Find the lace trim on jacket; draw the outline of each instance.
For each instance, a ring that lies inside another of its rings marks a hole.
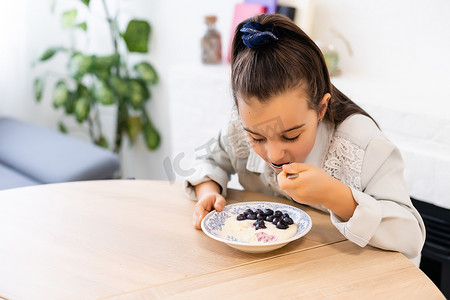
[[[331,141],[330,148],[324,162],[323,168],[328,174],[349,186],[361,191],[361,178],[362,166],[364,155],[364,151],[361,147],[342,137],[337,136]]]

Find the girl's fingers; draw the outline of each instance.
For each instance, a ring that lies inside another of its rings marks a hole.
[[[198,202],[196,206],[194,211],[192,223],[196,229],[201,229],[201,222],[202,220],[206,215],[209,211],[206,206],[204,202]]]
[[[298,178],[300,173],[309,170],[310,166],[306,164],[300,163],[290,163],[292,164],[283,165],[283,171],[278,175],[280,180],[288,179],[290,180],[294,180]]]
[[[192,221],[193,225],[196,229],[201,229],[201,223],[203,219],[213,208],[218,211],[222,211],[225,205],[226,205],[226,201],[224,197],[220,195],[216,195],[215,198],[209,198],[209,199],[197,202],[194,212]]]
[[[310,166],[310,165],[302,163],[290,163],[292,164],[283,165],[283,170],[282,172],[278,174],[278,181],[279,185],[282,190],[286,190],[291,188],[295,186],[297,186],[300,175],[303,172],[309,170]]]
[[[193,224],[196,229],[201,229],[201,223],[203,219],[209,212],[209,211],[204,210],[197,215],[197,214],[194,215],[193,220]]]
[[[309,169],[309,165],[308,164],[300,163],[292,163],[284,165],[283,166],[283,171],[286,173],[299,173],[305,171]]]
[[[299,173],[287,173],[286,176],[287,179],[294,179],[298,177],[299,175]]]
[[[220,211],[222,211],[226,204],[226,201],[224,197],[220,195],[218,195],[215,202],[214,206],[215,210]]]
[[[287,179],[286,173],[282,172],[283,173],[278,174],[278,183],[279,187],[283,190],[285,190],[292,187],[295,180],[296,179]]]

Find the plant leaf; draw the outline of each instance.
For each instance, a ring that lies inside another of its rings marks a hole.
[[[61,20],[63,29],[64,28],[70,28],[74,26],[77,15],[77,11],[76,9],[72,9],[74,10],[67,11],[62,14],[62,18]]]
[[[76,94],[78,99],[79,98],[82,97],[91,98],[91,94],[89,90],[86,86],[81,83],[78,83]]]
[[[118,54],[111,54],[113,55],[103,56],[98,56],[94,57],[94,63],[93,61],[94,68],[104,69],[108,69],[119,64],[120,60],[120,55]]]
[[[132,106],[136,109],[140,108],[149,97],[150,95],[145,83],[137,79],[130,79],[129,81],[128,88],[129,86],[128,96]]]
[[[92,72],[100,78],[105,79],[109,78],[111,74],[111,69],[116,66],[118,66],[120,62],[120,55],[118,54],[112,54],[114,55],[104,56],[93,56],[93,61],[91,69]]]
[[[64,106],[64,107],[66,114],[73,114],[75,111],[75,103],[77,99],[77,94],[71,92],[67,100],[65,101]]]
[[[41,102],[40,101],[42,98],[44,88],[45,84],[45,79],[43,78],[38,78],[40,77],[36,78],[34,82],[34,86],[35,98],[37,102]]]
[[[78,99],[77,100],[75,104],[75,112],[76,120],[80,123],[84,121],[88,116],[90,109],[90,103],[88,98],[83,97]]]
[[[88,7],[89,7],[90,1],[91,0],[81,0],[81,2],[82,2]]]
[[[141,133],[142,129],[142,124],[141,117],[137,116],[133,117],[128,117],[127,120],[127,131],[129,138],[131,142],[134,142],[140,131]]]
[[[60,107],[58,106],[64,105],[69,98],[70,93],[66,84],[64,81],[58,81],[56,85],[54,90],[53,97],[53,104],[55,108]]]
[[[129,91],[128,89],[128,85],[127,81],[117,76],[114,76],[109,78],[109,85],[112,87],[113,91],[121,97],[127,96]]]
[[[151,28],[148,22],[143,20],[131,20],[128,24],[126,31],[122,36],[126,43],[127,47],[130,52],[134,52],[147,53],[148,51],[148,45],[150,32]]]
[[[104,80],[99,80],[94,84],[93,89],[93,95],[96,100],[100,103],[104,105],[109,105],[114,104],[114,94]]]
[[[95,142],[95,144],[107,149],[109,148],[109,144],[106,138],[103,135],[99,137]]]
[[[42,55],[39,60],[41,61],[45,61],[51,58],[58,52],[64,48],[61,47],[50,47],[52,48],[48,48]]]
[[[85,22],[81,22],[83,23],[76,24],[75,27],[78,28],[79,28],[86,32],[87,30],[87,23]]]
[[[59,131],[63,133],[68,133],[67,127],[65,125],[61,120],[58,124]]]
[[[93,60],[93,56],[86,56],[81,53],[77,52],[70,59],[68,65],[68,71],[71,77],[72,77],[77,80],[79,80],[87,73],[88,73],[92,65]]]
[[[144,135],[146,143],[147,148],[150,150],[155,150],[160,144],[160,136],[158,132],[153,126],[150,122],[149,122],[144,125]]]
[[[138,73],[143,80],[151,84],[156,84],[158,80],[158,76],[155,70],[152,65],[151,65],[147,62],[142,62],[134,66],[134,68]]]

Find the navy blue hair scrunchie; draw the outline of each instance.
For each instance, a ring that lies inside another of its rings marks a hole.
[[[272,41],[279,40],[271,31],[274,29],[271,27],[266,27],[256,21],[252,21],[243,25],[239,32],[243,32],[242,38],[243,42],[246,46],[250,48],[255,49]]]

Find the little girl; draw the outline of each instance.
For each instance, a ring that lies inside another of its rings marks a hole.
[[[227,184],[231,174],[237,173],[242,186],[247,190],[289,198],[297,202],[329,211],[332,222],[347,239],[362,247],[367,244],[384,249],[399,251],[418,264],[425,237],[425,229],[422,219],[411,203],[403,176],[403,163],[399,151],[382,133],[373,119],[362,109],[331,84],[328,71],[322,53],[313,41],[289,19],[280,15],[259,15],[243,22],[237,27],[232,46],[231,73],[233,95],[236,105],[230,124],[220,134],[208,155],[197,160],[194,174],[186,178],[186,189],[189,196],[198,200],[193,218],[194,227],[200,228],[200,222],[207,213],[213,209],[221,211],[226,204]]]

